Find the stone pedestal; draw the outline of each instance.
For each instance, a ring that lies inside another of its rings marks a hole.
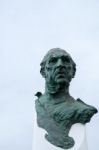
[[[34,112],[34,119],[33,123],[34,127],[33,132],[33,149],[31,150],[62,150],[64,149],[55,146],[51,144],[46,140],[44,136],[46,132],[44,129],[38,127],[36,120],[36,112]],[[86,133],[85,125],[80,124],[76,124],[74,125],[73,125],[70,131],[69,135],[74,138],[75,142],[75,144],[73,148],[67,150],[88,150],[87,146]]]

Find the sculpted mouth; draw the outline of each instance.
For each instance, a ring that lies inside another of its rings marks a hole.
[[[67,74],[67,73],[65,69],[57,69],[56,71],[55,69],[54,76],[56,79],[57,80],[65,80],[67,77],[66,78]]]
[[[58,73],[57,76],[58,76],[62,77],[66,75],[62,73]]]
[[[64,73],[57,73],[56,76],[58,78],[66,78],[66,74]]]
[[[59,71],[55,73],[56,75],[61,76],[66,76],[66,71],[62,72],[64,71]]]

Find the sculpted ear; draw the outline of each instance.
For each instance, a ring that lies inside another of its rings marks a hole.
[[[41,68],[40,72],[43,77],[45,78],[45,72],[43,68]]]
[[[46,76],[45,69],[45,65],[41,63],[41,65],[40,63],[41,67],[40,71],[41,75],[45,78]]]
[[[73,61],[73,79],[75,77],[76,69],[76,65]]]

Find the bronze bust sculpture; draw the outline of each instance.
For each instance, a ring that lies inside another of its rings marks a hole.
[[[37,120],[38,126],[46,130],[47,132],[45,136],[46,139],[52,144],[56,146],[60,147],[64,149],[68,149],[74,146],[74,142],[75,143],[73,138],[68,136],[71,126],[76,123],[80,123],[84,124],[89,122],[92,116],[96,113],[97,113],[97,109],[96,108],[85,103],[81,100],[79,98],[76,100],[70,95],[69,90],[70,83],[72,79],[75,75],[76,69],[76,65],[71,56],[66,51],[59,48],[55,48],[48,51],[41,63],[41,68],[40,72],[45,79],[45,93],[43,94],[39,92],[38,91],[36,95],[38,98],[35,103],[37,115]]]

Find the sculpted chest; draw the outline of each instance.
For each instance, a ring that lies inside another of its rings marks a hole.
[[[43,101],[43,98],[36,100],[36,104],[37,118],[38,126],[45,129],[47,132],[47,134],[45,136],[46,139],[51,143],[55,145],[66,149],[71,147],[74,145],[74,141],[73,138],[68,136],[71,126],[76,123],[83,123],[83,124],[89,121],[92,116],[94,112],[91,110],[94,108],[86,104],[79,99],[77,100],[73,100],[70,102],[66,101],[58,103],[53,103],[53,101],[49,101],[44,99],[46,101]]]

